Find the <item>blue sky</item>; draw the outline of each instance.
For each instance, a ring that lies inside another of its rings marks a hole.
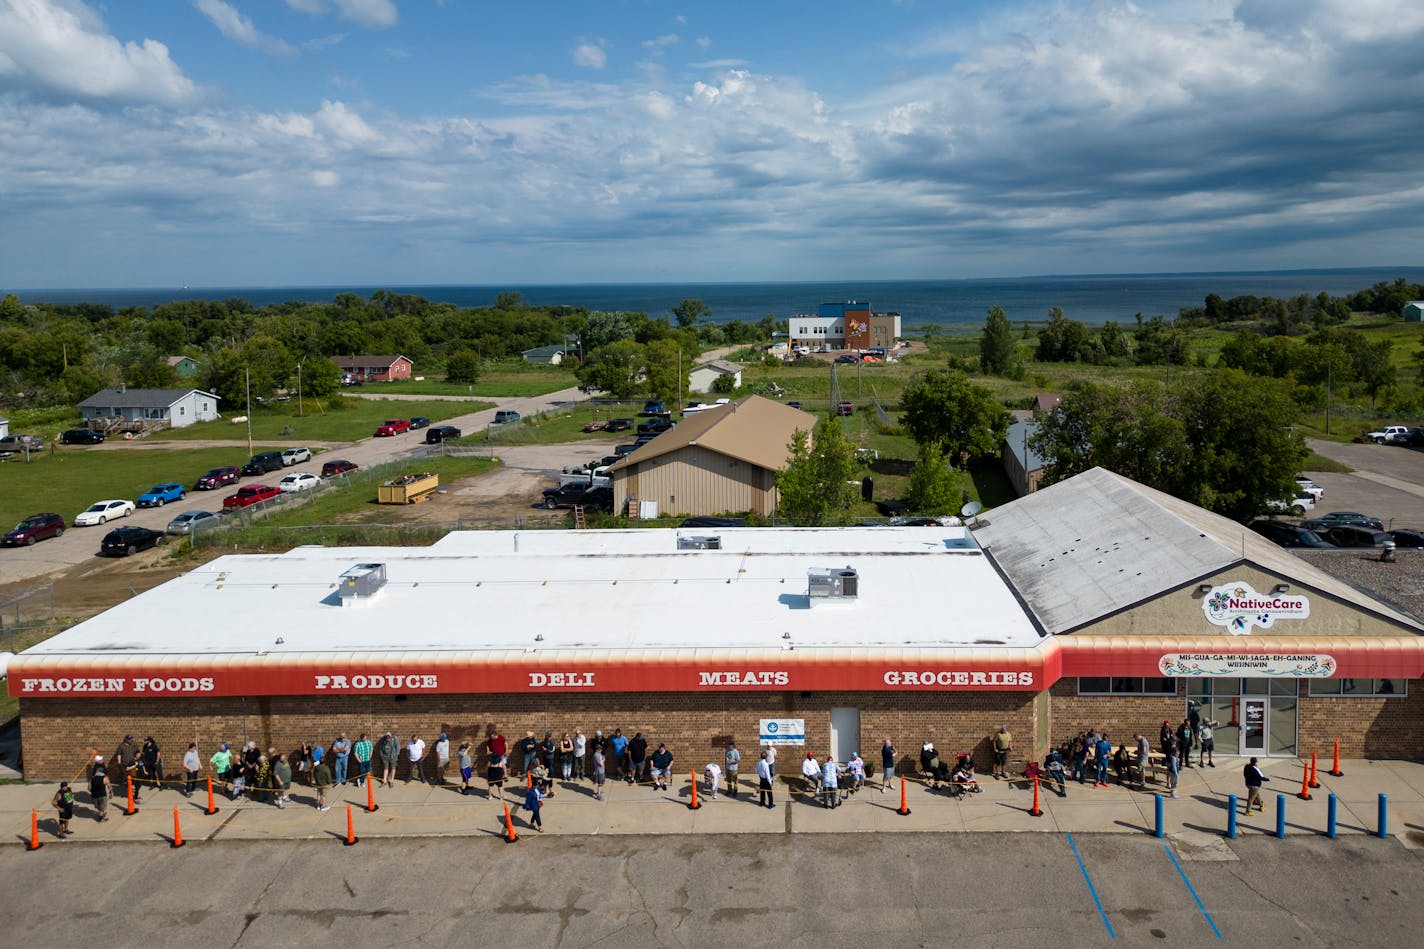
[[[1424,241],[1424,5],[1414,0],[1221,0],[951,3],[880,0],[679,5],[640,0],[512,4],[442,0],[0,0],[0,287],[64,287],[807,280],[1304,268],[1419,263]]]

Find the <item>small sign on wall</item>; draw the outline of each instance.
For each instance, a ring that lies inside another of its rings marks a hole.
[[[805,744],[805,731],[803,719],[761,719],[759,727],[759,733],[760,743],[764,745],[795,745],[799,746]]]
[[[1284,655],[1241,653],[1209,654],[1189,654],[1172,653],[1163,655],[1159,661],[1159,670],[1164,677],[1229,677],[1252,678],[1277,677],[1300,678],[1328,678],[1338,670],[1338,664],[1333,656],[1326,654],[1304,654]]]

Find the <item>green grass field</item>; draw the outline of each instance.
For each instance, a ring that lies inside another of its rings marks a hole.
[[[348,442],[370,437],[381,422],[388,418],[409,418],[414,415],[427,416],[433,423],[493,407],[493,403],[481,401],[426,401],[406,400],[392,401],[355,398],[343,398],[340,409],[322,412],[310,399],[305,404],[306,415],[298,417],[294,403],[284,403],[279,406],[254,408],[252,416],[252,432],[254,439],[281,439],[285,441]],[[154,433],[147,438],[151,441],[173,442],[219,439],[246,439],[246,424],[233,424],[230,420],[234,414],[229,410],[227,418]]]
[[[419,381],[412,380],[367,385],[361,391],[394,394],[458,395],[474,398],[485,397],[534,397],[578,385],[572,371],[552,367],[535,371],[494,370],[485,372],[475,384],[455,383],[429,377]]]
[[[46,451],[27,464],[17,456],[0,463],[0,523],[7,531],[28,514],[52,511],[60,514],[68,521],[95,501],[112,498],[133,499],[155,484],[176,481],[189,486],[210,467],[245,463],[248,457],[245,447],[176,449],[172,451],[137,448],[126,450],[62,446],[52,455]],[[231,489],[196,493],[213,498],[208,509],[217,510]],[[258,443],[254,450],[265,450],[271,447]]]

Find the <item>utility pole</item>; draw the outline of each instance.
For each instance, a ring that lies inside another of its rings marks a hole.
[[[1327,364],[1327,401],[1325,413],[1325,434],[1330,435],[1331,397],[1333,382],[1333,360]]]
[[[248,451],[249,456],[251,456],[253,449],[251,418],[250,370],[246,366],[244,371],[245,377],[246,403],[247,410],[246,415],[246,419]]]
[[[304,415],[302,396],[302,372],[303,360],[299,360],[297,369],[298,379],[299,418]]]

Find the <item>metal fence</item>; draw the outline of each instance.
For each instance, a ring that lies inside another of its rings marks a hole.
[[[48,631],[57,625],[55,601],[54,586],[50,583],[14,596],[0,603],[0,651],[15,652],[49,635]]]

